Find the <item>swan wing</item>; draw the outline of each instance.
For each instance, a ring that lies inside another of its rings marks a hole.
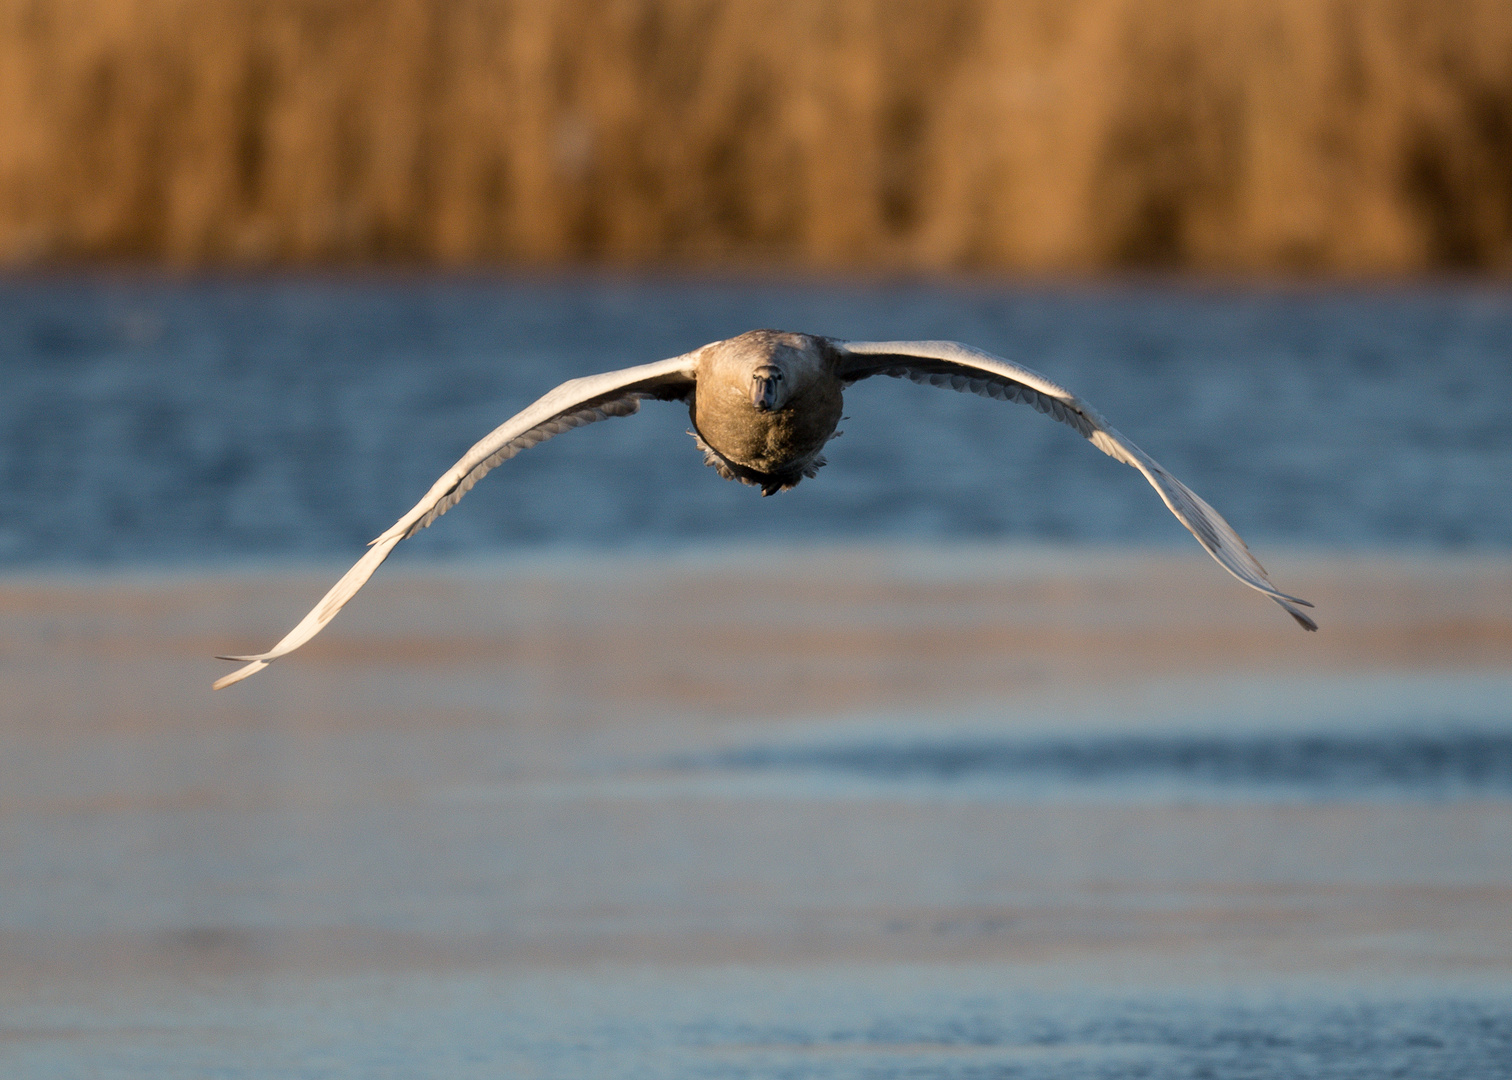
[[[1307,630],[1317,630],[1317,623],[1298,607],[1313,607],[1308,601],[1278,591],[1237,533],[1219,513],[1112,426],[1092,407],[1042,374],[973,347],[950,341],[891,341],[877,342],[833,341],[841,356],[838,375],[846,385],[870,376],[883,375],[1029,405],[1078,431],[1104,453],[1140,471],[1173,513],[1220,565],[1248,586],[1270,597]]]
[[[360,589],[398,543],[425,528],[451,508],[492,469],[524,450],[571,429],[612,417],[632,415],[639,410],[641,399],[686,400],[694,386],[699,350],[672,359],[577,379],[561,384],[480,440],[395,524],[369,544],[369,550],[271,651],[254,655],[217,657],[246,664],[212,684],[217,690],[236,683],[303,645],[318,633]]]

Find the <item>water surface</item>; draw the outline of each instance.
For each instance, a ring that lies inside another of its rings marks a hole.
[[[78,278],[0,283],[0,977],[0,1075],[28,1079],[528,1077],[684,1080],[1512,1077],[1512,498],[1512,298],[1487,288],[1230,292],[1187,289],[404,279],[141,280]],[[1213,567],[1138,476],[1031,410],[886,380],[856,387],[820,478],[766,501],[703,468],[676,406],[574,432],[518,457],[412,544],[308,647],[225,695],[208,692],[222,654],[269,645],[328,587],[334,574],[289,563],[346,564],[476,438],[562,378],[656,359],[763,324],[851,337],[960,338],[1024,362],[1071,386],[1231,517],[1286,587],[1319,603],[1315,636]]]
[[[475,440],[563,379],[663,358],[759,326],[853,338],[956,338],[999,353],[1071,387],[1222,511],[1249,540],[1294,546],[1512,546],[1512,294],[1483,287],[1218,291],[1162,287],[1078,288],[608,280],[318,279],[147,281],[95,278],[0,281],[0,562],[12,566],[226,561],[249,556],[343,558],[392,523]],[[517,458],[402,556],[475,553],[564,544],[619,547],[752,538],[1188,542],[1142,479],[1030,409],[879,378],[847,392],[847,419],[820,478],[771,500],[716,478],[693,448],[683,407],[651,403],[640,416],[574,432]]]

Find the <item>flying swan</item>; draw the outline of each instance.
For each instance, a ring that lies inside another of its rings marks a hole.
[[[841,418],[843,389],[862,379],[883,375],[1029,405],[1078,431],[1102,452],[1140,471],[1176,517],[1226,570],[1250,587],[1270,597],[1310,632],[1318,625],[1298,607],[1312,604],[1277,590],[1239,536],[1215,510],[1120,433],[1086,403],[1037,372],[972,347],[949,341],[861,342],[758,329],[663,361],[564,382],[475,444],[410,511],[370,544],[370,549],[275,647],[263,654],[218,657],[246,664],[212,684],[218,690],[248,677],[308,642],[344,607],[399,542],[424,529],[457,503],[486,473],[518,453],[577,426],[636,413],[643,399],[686,402],[695,438],[707,464],[725,478],[760,487],[764,496],[790,489],[825,465],[821,452]]]

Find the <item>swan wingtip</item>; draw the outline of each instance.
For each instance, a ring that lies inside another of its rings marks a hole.
[[[243,667],[215,681],[212,685],[212,690],[219,691],[269,666],[268,661],[260,660],[255,660]],[[238,660],[244,658],[228,657],[217,657],[217,659],[225,659]]]

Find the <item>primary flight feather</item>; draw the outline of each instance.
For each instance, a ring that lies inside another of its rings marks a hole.
[[[883,375],[1029,405],[1078,431],[1100,450],[1140,471],[1174,514],[1221,565],[1242,582],[1270,597],[1309,631],[1318,626],[1300,607],[1313,605],[1277,590],[1234,530],[1215,510],[1115,429],[1089,405],[1037,372],[977,349],[950,341],[857,342],[759,329],[659,362],[565,382],[477,442],[401,519],[371,543],[369,550],[273,649],[258,655],[219,657],[246,664],[213,684],[216,690],[242,680],[309,641],[343,608],[399,542],[431,524],[462,498],[487,472],[522,451],[572,428],[637,412],[643,399],[687,403],[695,437],[707,463],[726,478],[761,487],[764,496],[793,487],[825,464],[821,452],[840,422],[843,389],[862,378]]]

